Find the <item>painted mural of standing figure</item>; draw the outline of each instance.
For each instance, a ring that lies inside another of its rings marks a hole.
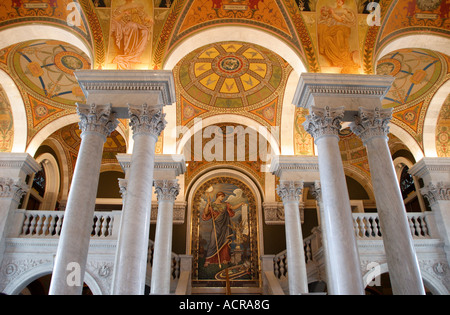
[[[151,28],[153,24],[153,20],[145,14],[143,5],[136,3],[132,0],[125,0],[125,4],[122,5],[115,10],[114,10],[111,22],[112,33],[114,37],[116,46],[122,51],[122,54],[117,55],[112,62],[117,64],[118,69],[131,69],[133,64],[141,62],[141,57],[147,47],[151,33]]]
[[[211,219],[214,227],[211,231],[211,237],[208,245],[206,249],[206,258],[204,266],[205,267],[212,263],[221,265],[229,263],[231,259],[230,245],[232,233],[230,219],[235,215],[234,209],[235,210],[242,206],[244,203],[242,202],[236,205],[232,206],[228,203],[223,201],[225,198],[225,193],[221,192],[216,193],[216,198],[213,203],[208,197],[208,202],[203,211],[202,219],[206,221]]]

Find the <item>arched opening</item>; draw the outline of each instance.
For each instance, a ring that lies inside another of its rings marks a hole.
[[[51,274],[49,275],[45,275],[38,278],[34,280],[30,283],[23,289],[21,291],[18,295],[48,295],[51,279]],[[93,295],[92,291],[86,283],[84,283],[81,295]]]

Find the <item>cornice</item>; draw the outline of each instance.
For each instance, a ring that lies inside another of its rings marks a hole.
[[[348,74],[305,73],[302,73],[294,96],[293,103],[296,107],[308,108],[314,104],[313,98],[317,96],[358,97],[362,96],[367,97],[382,99],[386,94],[392,85],[394,78],[390,76],[370,75]]]

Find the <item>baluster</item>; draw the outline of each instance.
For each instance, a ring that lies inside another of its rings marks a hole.
[[[30,225],[29,235],[33,235],[34,229],[35,231],[36,217],[38,216],[34,215],[30,215],[32,216],[32,219]]]
[[[371,234],[370,233],[371,228],[370,225],[370,217],[368,217],[364,216],[364,222],[363,237],[370,237]]]
[[[311,241],[311,240],[312,239],[307,239],[309,240],[305,240],[304,244],[305,258],[305,263],[312,261]]]
[[[415,236],[416,235],[415,230],[414,223],[413,225],[412,218],[410,217],[408,217],[408,221],[410,228],[410,229],[412,236]]]
[[[55,219],[55,215],[51,215],[50,218],[49,226],[48,230],[48,234],[46,235],[51,236],[52,236],[54,231]]]
[[[60,216],[58,216],[56,224],[55,233],[55,237],[58,237],[60,234],[60,232],[63,220],[63,214]]]
[[[273,261],[273,263],[274,273],[277,279],[281,278],[280,277],[279,262],[279,258],[275,257]]]
[[[100,224],[101,224],[100,220],[101,221],[98,215],[96,215],[98,214],[94,215],[94,232],[93,236],[99,236]]]
[[[104,237],[108,236],[106,234],[108,222],[107,223],[108,219],[108,216],[104,215],[103,217],[101,231],[101,235]]]
[[[24,214],[25,218],[24,216],[24,221],[22,227],[22,231],[21,235],[27,235],[28,227],[29,229],[30,216],[26,213]]]
[[[113,225],[114,221],[114,217],[115,216],[111,215],[110,220],[108,227],[108,236],[112,236]]]
[[[372,221],[373,231],[373,235],[374,237],[378,237],[379,235],[379,221],[377,217],[373,217]]]
[[[427,218],[424,214],[421,218],[421,225],[423,233],[425,237],[429,237],[430,236],[429,234]]]
[[[49,215],[45,215],[43,222],[42,233],[43,236],[47,235],[47,231],[49,223],[50,217]]]
[[[352,217],[353,219],[353,224],[356,237],[360,237],[359,224],[358,222],[359,218],[360,217]]]

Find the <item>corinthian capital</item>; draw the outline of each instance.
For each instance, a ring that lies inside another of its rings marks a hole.
[[[300,200],[300,195],[302,194],[303,188],[303,183],[304,182],[300,181],[280,180],[280,184],[277,186],[276,190],[278,194],[281,198],[283,202],[293,202],[291,201],[299,202]]]
[[[351,128],[354,133],[362,139],[363,143],[375,137],[387,137],[389,131],[389,127],[388,125],[392,117],[392,108],[383,109],[379,108],[371,109],[360,107],[359,110],[359,115],[355,117],[355,122],[351,124]]]
[[[20,179],[14,179],[7,177],[0,177],[0,198],[10,198],[14,201],[18,203],[20,202],[20,200],[24,194],[28,191],[28,188],[24,181]]]
[[[164,118],[166,114],[162,112],[162,109],[150,109],[146,103],[142,105],[136,106],[129,105],[130,125],[133,131],[134,135],[144,133],[152,135],[157,138],[165,127],[167,123]]]
[[[306,120],[303,124],[306,131],[312,135],[315,140],[317,140],[323,136],[334,136],[338,137],[338,133],[341,128],[341,124],[344,114],[344,107],[334,108],[327,107],[323,108],[312,106],[310,109],[310,115],[306,116]]]
[[[110,135],[116,128],[118,124],[118,120],[115,118],[115,114],[111,112],[111,105],[99,105],[93,104],[89,105],[85,104],[77,104],[77,113],[79,114],[80,118],[79,126],[82,132],[91,131],[99,133],[106,137]]]
[[[420,190],[424,197],[429,201],[430,205],[432,205],[436,202],[440,200],[450,200],[450,183],[447,183],[439,182],[436,184],[430,183],[426,186]]]
[[[172,180],[164,179],[157,179],[159,180],[154,180],[155,191],[157,195],[158,201],[174,201],[178,195],[180,187],[177,180],[176,179]]]

